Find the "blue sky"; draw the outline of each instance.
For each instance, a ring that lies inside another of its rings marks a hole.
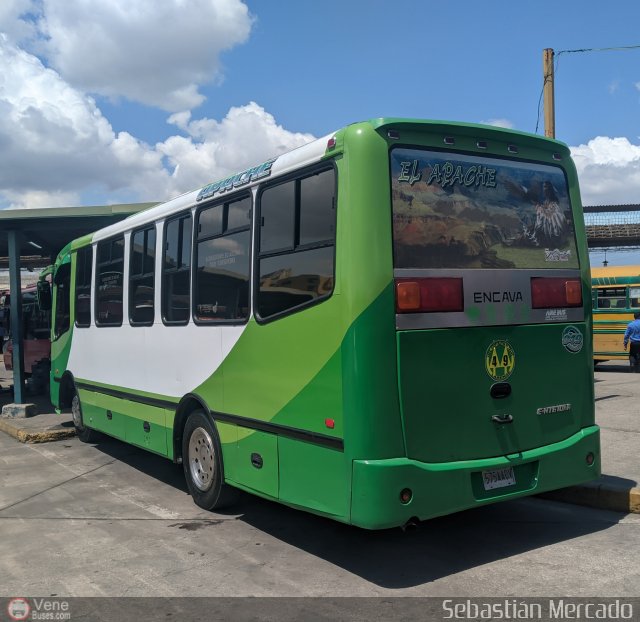
[[[594,0],[516,2],[509,0],[443,2],[368,0],[281,1],[245,0],[1,0],[0,15],[0,208],[75,205],[162,200],[202,185],[355,121],[378,116],[423,117],[498,124],[524,131],[543,133],[543,117],[537,113],[542,84],[542,52],[547,46],[557,51],[640,46],[640,2],[627,0],[605,3]],[[584,204],[640,203],[640,49],[557,54],[556,58],[556,136],[571,146],[579,172]],[[640,256],[627,253],[619,261],[640,263]]]

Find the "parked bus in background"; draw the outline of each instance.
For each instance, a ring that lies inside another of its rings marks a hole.
[[[608,360],[628,361],[629,353],[623,349],[623,337],[628,324],[634,319],[634,313],[640,310],[640,266],[609,266],[600,268],[591,268],[592,286],[594,364]]]
[[[416,120],[381,119],[358,123],[70,243],[58,256],[54,274],[51,397],[59,408],[70,407],[79,438],[89,441],[100,431],[181,463],[194,502],[210,511],[230,504],[239,489],[364,528],[386,528],[591,480],[600,474],[599,430],[594,422],[589,265],[577,176],[566,145],[519,132],[478,125]]]
[[[48,392],[50,369],[50,352],[51,348],[50,335],[51,324],[49,311],[40,309],[37,299],[36,284],[26,286],[22,290],[22,325],[24,368],[28,389],[35,394]],[[13,371],[13,344],[11,337],[10,291],[6,290],[0,294],[0,316],[4,329],[4,333],[9,339],[3,343],[2,349],[4,365],[7,371]]]

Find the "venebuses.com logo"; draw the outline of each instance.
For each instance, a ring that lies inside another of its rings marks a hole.
[[[7,612],[11,620],[20,621],[27,620],[31,611],[31,607],[27,599],[18,597],[10,600],[7,606]]]
[[[71,619],[70,606],[68,600],[63,600],[48,598],[33,598],[15,597],[9,600],[6,610],[10,620],[20,622],[28,620],[41,620],[64,621]]]

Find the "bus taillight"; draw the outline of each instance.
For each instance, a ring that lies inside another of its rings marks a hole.
[[[462,278],[455,278],[446,277],[442,278],[399,278],[395,280],[396,292],[396,309],[398,313],[442,312],[453,311],[463,311],[464,306]]]
[[[580,280],[558,277],[549,278],[541,277],[531,278],[531,295],[533,308],[548,308],[577,307],[582,305],[582,289]]]

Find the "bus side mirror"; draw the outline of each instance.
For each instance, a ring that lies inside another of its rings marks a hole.
[[[39,308],[43,311],[47,311],[51,310],[52,306],[52,297],[50,284],[46,281],[38,281],[37,286],[37,299]]]

